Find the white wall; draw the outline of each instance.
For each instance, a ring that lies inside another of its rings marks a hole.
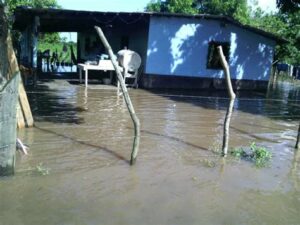
[[[221,27],[221,20],[212,20],[192,18],[164,17],[151,17],[149,32],[147,56],[146,74],[201,77],[212,78],[224,78],[222,70],[206,69],[207,62],[208,48],[209,41],[213,41],[230,42],[230,65],[231,77],[235,79],[260,80],[268,80],[269,78],[275,43],[274,41],[257,34],[230,24]]]

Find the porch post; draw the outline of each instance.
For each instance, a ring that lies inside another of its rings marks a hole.
[[[38,16],[37,16],[34,18],[34,22],[32,28],[32,41],[31,39],[32,43],[32,66],[36,71],[37,65],[37,60],[38,44],[38,29],[40,21]]]

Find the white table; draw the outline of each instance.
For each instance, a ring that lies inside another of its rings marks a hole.
[[[82,82],[82,71],[84,71],[85,75],[85,85],[87,88],[88,84],[88,70],[95,70],[106,71],[110,71],[110,83],[112,82],[113,72],[115,70],[111,61],[112,60],[99,60],[99,64],[97,65],[82,64],[78,64],[77,66],[79,70],[79,80],[81,84]],[[123,68],[121,67],[119,67],[120,71],[123,71]]]

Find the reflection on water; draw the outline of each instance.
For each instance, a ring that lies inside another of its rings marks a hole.
[[[69,84],[65,81],[54,81],[40,84],[38,89],[28,92],[36,122],[36,127],[32,129],[20,130],[19,135],[31,148],[29,157],[18,155],[16,175],[10,178],[0,178],[0,224],[173,224],[300,224],[299,151],[294,150],[299,120],[300,100],[298,87],[280,86],[266,96],[260,93],[250,94],[240,93],[234,104],[230,127],[230,147],[245,146],[253,141],[268,148],[273,154],[272,162],[269,168],[258,169],[248,162],[235,160],[228,158],[224,161],[217,151],[221,149],[224,117],[229,103],[226,93],[201,93],[151,92],[143,90],[130,90],[132,101],[142,125],[140,149],[137,163],[134,167],[128,166],[134,133],[131,120],[124,101],[117,96],[116,90],[100,89],[92,85],[86,92],[84,87]],[[49,171],[49,175],[44,176],[40,174],[37,167],[41,162]]]

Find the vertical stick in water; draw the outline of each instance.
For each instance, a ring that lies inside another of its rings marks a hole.
[[[116,72],[118,81],[119,81],[125,100],[126,104],[132,120],[134,124],[134,130],[135,134],[131,156],[131,159],[130,164],[132,165],[135,163],[138,152],[140,139],[140,122],[136,114],[134,109],[130,98],[122,75],[119,69],[119,67],[114,56],[112,49],[109,44],[105,36],[100,27],[95,26],[95,28],[99,36],[109,55],[112,63]]]
[[[295,147],[296,149],[300,149],[300,123],[299,125],[297,139]]]
[[[228,107],[224,122],[223,133],[223,138],[222,151],[222,155],[225,156],[226,156],[228,151],[229,135],[229,129],[231,117],[234,103],[234,99],[231,99]]]
[[[224,71],[226,79],[227,90],[230,97],[230,101],[229,105],[224,122],[223,136],[223,140],[222,151],[223,156],[226,156],[228,151],[229,135],[229,129],[232,112],[233,107],[234,103],[234,100],[236,96],[234,92],[233,91],[230,75],[229,67],[225,57],[221,46],[218,46],[218,50],[222,66],[223,66]]]

